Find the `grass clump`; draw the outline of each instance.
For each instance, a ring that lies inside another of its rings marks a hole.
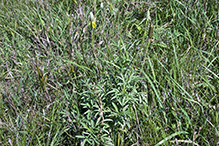
[[[151,2],[128,0],[107,1],[47,0],[43,1],[20,0],[10,1],[2,0],[0,14],[0,94],[0,145],[7,145],[151,145],[219,145],[218,101],[219,73],[218,64],[219,60],[218,53],[219,36],[218,31],[218,1],[206,1],[194,2],[190,0],[182,1],[172,0],[168,2],[162,0]]]

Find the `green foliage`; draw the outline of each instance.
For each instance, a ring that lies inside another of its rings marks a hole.
[[[2,0],[0,8],[0,65],[0,145],[113,145],[120,146],[133,145],[219,145],[218,97],[219,85],[218,55],[219,35],[218,1],[204,1],[196,2],[189,0],[184,1],[176,0],[166,1],[162,0],[152,2],[128,0],[107,1],[53,0],[38,1],[30,0],[10,1]]]

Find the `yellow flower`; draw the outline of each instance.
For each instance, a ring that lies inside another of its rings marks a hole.
[[[89,25],[92,25],[92,28],[95,28],[96,24],[96,18],[94,16],[92,12],[90,12],[91,23],[90,21]]]
[[[93,22],[89,22],[89,25],[92,25],[92,28],[95,28],[96,24],[96,21],[91,21]]]
[[[92,21],[92,27],[95,28],[96,24],[96,22],[94,21]]]

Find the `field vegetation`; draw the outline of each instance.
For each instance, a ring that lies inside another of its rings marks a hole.
[[[129,146],[133,145],[158,146],[182,145],[187,146],[214,146],[219,145],[219,62],[219,0],[154,0],[28,0],[1,0],[0,11],[0,145],[9,146],[47,146],[102,145]]]

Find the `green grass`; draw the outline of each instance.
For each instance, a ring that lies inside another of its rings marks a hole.
[[[184,1],[176,0],[167,1],[161,0],[154,1],[132,0],[101,1],[53,0],[38,1],[28,0],[16,0],[12,1],[2,0],[0,8],[0,123],[0,145],[16,145],[21,146],[26,145],[112,145],[118,146],[139,145],[182,145],[186,146],[195,145],[205,145],[214,146],[219,144],[219,121],[218,117],[219,107],[219,47],[219,14],[218,1],[210,0],[197,1],[189,0]],[[93,12],[96,22],[95,29],[90,24],[90,12]]]

